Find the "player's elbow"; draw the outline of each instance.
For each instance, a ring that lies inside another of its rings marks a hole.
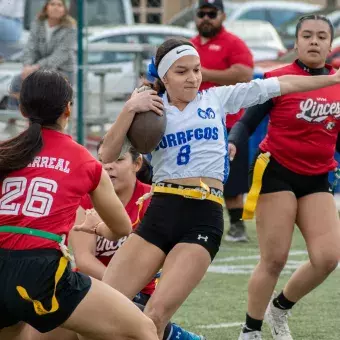
[[[130,220],[129,220],[122,224],[122,228],[121,226],[119,233],[120,231],[120,236],[119,238],[127,236],[131,234],[132,230],[132,228]]]
[[[250,69],[246,68],[248,69],[243,69],[241,73],[240,71],[240,76],[241,82],[250,82],[253,78],[253,70],[249,68]]]
[[[116,241],[123,237],[130,235],[131,231],[132,233],[132,228],[131,223],[129,219],[128,220],[124,219],[124,220],[119,221],[109,228],[111,232],[104,235],[103,236],[108,239],[112,241]]]

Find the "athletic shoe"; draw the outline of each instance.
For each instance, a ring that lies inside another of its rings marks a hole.
[[[197,335],[193,333],[187,331],[176,324],[173,323],[171,332],[168,338],[168,340],[206,340],[206,338],[205,337],[201,335]]]
[[[234,242],[247,242],[249,241],[245,228],[244,222],[242,221],[238,221],[236,222],[231,224],[229,229],[225,238],[225,241]]]
[[[238,339],[239,340],[262,340],[261,332],[259,331],[254,331],[246,333],[243,333],[243,330],[241,330],[241,333]]]
[[[290,310],[283,310],[278,308],[273,305],[273,298],[269,304],[266,311],[264,320],[268,324],[272,334],[274,340],[293,340],[290,331],[288,324],[288,317],[291,315]]]

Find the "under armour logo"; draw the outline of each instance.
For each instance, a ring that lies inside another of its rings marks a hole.
[[[177,333],[176,339],[180,339],[180,337],[182,333],[179,331]]]
[[[199,234],[197,239],[199,240],[203,239],[206,243],[208,240],[208,236],[203,236],[200,234]]]

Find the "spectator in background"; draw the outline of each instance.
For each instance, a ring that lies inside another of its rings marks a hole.
[[[22,81],[30,74],[41,67],[58,70],[64,74],[72,84],[74,79],[76,60],[75,61],[76,33],[75,20],[69,16],[65,0],[48,0],[31,27],[29,39],[25,47],[23,61],[24,66],[21,74],[13,79],[11,87],[11,96],[17,98],[20,91]],[[13,104],[12,99],[9,105]]]
[[[5,58],[5,59],[10,55],[16,51],[14,46],[20,40],[22,33],[23,27],[24,7],[25,3],[24,0],[0,0],[0,59]]]
[[[242,40],[236,36],[226,31],[223,26],[223,22],[226,18],[222,0],[199,0],[195,21],[199,34],[191,40],[200,55],[203,80],[199,90],[204,90],[214,86],[227,85],[233,85],[240,82],[247,82],[252,79],[253,71],[253,58],[251,52]],[[233,242],[248,241],[244,223],[241,219],[243,208],[243,194],[248,192],[248,143],[246,140],[243,145],[238,150],[236,157],[232,161],[228,180],[224,187],[224,194],[226,206],[230,219],[230,228],[225,239]],[[244,111],[242,110],[236,115],[227,115],[227,130],[229,132],[234,123],[240,118]]]
[[[25,2],[24,0],[0,0],[0,41],[1,43],[5,42],[9,42],[14,43],[20,40],[23,28],[23,22]]]

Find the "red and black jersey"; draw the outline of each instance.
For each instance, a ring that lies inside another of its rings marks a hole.
[[[67,235],[74,224],[77,209],[83,196],[96,189],[101,178],[102,166],[84,147],[73,141],[71,137],[63,133],[43,128],[42,133],[43,145],[42,149],[27,167],[11,173],[1,182],[0,203],[0,225],[20,226],[37,229],[60,235]],[[59,248],[57,243],[43,238],[26,235],[6,233],[0,233],[0,248],[15,249]]]
[[[131,198],[125,208],[130,218],[132,225],[133,229],[137,228],[147,209],[150,202],[150,198],[144,201],[141,205],[137,205],[136,203],[139,198],[145,194],[151,192],[151,186],[143,183],[137,180],[136,183],[135,189]],[[108,265],[111,259],[122,245],[126,241],[127,237],[123,237],[117,241],[111,241],[101,236],[97,236],[96,251],[96,257],[106,266]],[[82,200],[80,205],[81,205],[83,209],[92,209],[93,207],[92,203],[88,194]],[[155,280],[153,280],[141,291],[144,293],[150,295],[154,292],[155,288]]]
[[[311,175],[323,174],[335,168],[337,164],[334,158],[336,144],[338,133],[340,129],[340,85],[335,85],[329,87],[302,93],[295,93],[286,95],[272,99],[274,104],[270,112],[270,118],[267,135],[260,145],[260,149],[265,152],[270,152],[275,159],[282,165],[298,174]],[[293,75],[312,76],[295,62],[292,64],[265,74],[265,78],[287,75]],[[327,65],[330,74],[334,73],[333,69]]]
[[[207,69],[216,70],[225,70],[236,64],[241,64],[253,68],[254,65],[252,53],[243,40],[222,28],[217,35],[209,39],[206,43],[202,44],[201,39],[199,35],[191,39],[191,41],[199,53],[202,67]],[[227,128],[231,128],[238,119],[242,116],[244,109],[241,109],[239,113],[227,116],[226,122]],[[219,84],[208,82],[202,82],[199,90],[205,90],[215,86],[220,86]]]

